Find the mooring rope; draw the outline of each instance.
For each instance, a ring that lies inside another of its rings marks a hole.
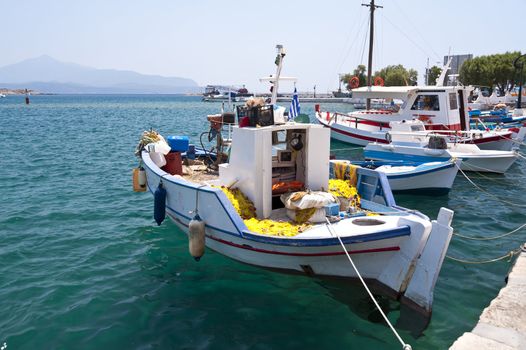
[[[511,262],[512,258],[520,253],[522,249],[518,247],[518,249],[513,250],[502,256],[496,258],[478,261],[471,261],[453,257],[446,255],[446,259],[447,258],[454,261],[467,264],[483,264],[495,262],[508,258],[509,258],[508,262]]]
[[[354,150],[363,149],[363,147],[355,147],[353,148],[344,148],[334,149],[330,149],[330,151],[349,151]]]
[[[379,311],[401,344],[403,350],[412,350],[411,345],[404,342],[391,323],[381,308],[366,284],[351,258],[340,237],[332,228],[331,222],[326,218],[325,219],[327,223],[326,227],[332,236],[336,236],[353,268],[360,280],[370,297],[373,301],[376,307]]]
[[[502,238],[521,230],[522,228],[526,227],[526,223],[509,232],[497,236],[489,237],[478,237],[466,236],[461,234],[455,233],[453,233],[454,235],[465,239],[482,241],[491,240]]]
[[[504,203],[514,206],[524,208],[526,207],[526,205],[522,205],[507,201],[495,195],[494,194],[483,189],[472,181],[458,165],[456,165],[462,174],[471,184],[482,192],[495,198]]]
[[[499,137],[503,139],[510,140],[511,142],[516,143],[522,146],[526,146],[526,143],[520,141],[515,139],[506,137],[501,135],[498,135]],[[506,129],[502,129],[500,130],[504,130]]]

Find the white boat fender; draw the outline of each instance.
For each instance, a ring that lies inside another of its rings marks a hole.
[[[154,218],[157,224],[159,225],[163,222],[165,218],[166,208],[166,190],[163,186],[162,181],[161,179],[157,188],[154,193]]]
[[[189,251],[193,258],[197,261],[204,255],[205,249],[205,223],[197,213],[189,223],[189,232],[188,236],[189,240]]]
[[[138,183],[140,187],[146,190],[146,174],[145,169],[141,166],[139,167],[138,178]]]
[[[142,192],[146,191],[146,174],[144,169],[141,165],[140,167],[136,168],[133,169],[133,177],[132,175],[133,188],[135,192]]]

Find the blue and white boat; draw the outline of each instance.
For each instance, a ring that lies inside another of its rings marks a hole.
[[[441,161],[447,161],[452,158],[461,159],[460,169],[466,171],[471,171],[501,173],[505,173],[518,157],[518,153],[514,151],[481,150],[477,145],[473,144],[452,143],[443,135],[426,132],[416,131],[422,128],[422,122],[417,120],[412,120],[408,121],[396,122],[391,123],[390,144],[371,143],[366,146],[364,150],[364,155],[365,159],[392,161],[404,161],[416,163],[421,163]]]
[[[168,173],[155,162],[160,156],[157,151],[157,144],[141,142],[140,158],[146,174],[145,188],[154,194],[155,221],[162,222],[165,214],[188,236],[190,254],[199,260],[205,252],[205,246],[225,256],[244,263],[285,272],[303,273],[307,275],[329,276],[355,279],[359,274],[349,265],[348,253],[362,277],[374,284],[375,289],[402,301],[427,315],[431,313],[434,289],[452,234],[451,224],[453,212],[442,207],[436,221],[416,211],[397,206],[385,174],[366,168],[357,169],[356,194],[344,195],[348,199],[347,204],[335,197],[336,201],[320,207],[319,198],[329,198],[329,155],[330,131],[320,125],[288,122],[257,127],[233,127],[229,162],[217,165],[218,171]],[[306,204],[307,209],[315,209],[314,217],[321,212],[321,219],[310,217],[308,223],[291,234],[281,230],[282,225],[295,225],[297,217],[291,215],[290,202],[314,193],[320,197]],[[274,179],[283,177],[302,184],[306,191],[292,192],[287,195],[288,201],[274,193]],[[278,78],[284,53],[278,48]],[[243,194],[244,200],[231,199],[233,190]],[[260,226],[278,228],[275,232],[266,231]],[[185,146],[177,146],[177,151],[186,152]],[[242,213],[250,211],[250,219]]]
[[[331,174],[334,174],[334,168],[339,163],[344,163],[349,167],[356,166],[364,168],[373,169],[386,175],[391,189],[395,193],[406,193],[430,195],[431,194],[447,194],[453,185],[456,176],[461,163],[461,159],[452,159],[445,161],[440,161],[425,163],[412,163],[400,161],[361,161],[331,160]]]

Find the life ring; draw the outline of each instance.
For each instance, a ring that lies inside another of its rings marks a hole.
[[[356,76],[354,76],[350,79],[349,84],[350,85],[352,89],[360,87],[359,86],[359,78]]]
[[[374,86],[384,86],[384,81],[382,77],[380,76],[378,76],[374,78]]]

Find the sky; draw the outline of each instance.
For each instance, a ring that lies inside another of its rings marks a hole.
[[[298,77],[297,90],[307,92],[314,90],[324,93],[338,88],[338,74],[352,72],[358,64],[367,64],[369,11],[360,0],[277,0],[255,1],[224,0],[220,1],[198,0],[89,0],[30,0],[16,1],[0,0],[0,21],[3,34],[0,40],[0,67],[45,54],[60,60],[98,68],[132,70],[140,73],[190,78],[202,86],[207,84],[244,85],[250,90],[260,92],[269,88],[257,79],[275,72],[276,43],[284,45],[286,53],[282,75]],[[417,70],[422,83],[428,58],[431,66],[440,62],[447,53],[481,55],[514,51],[526,52],[526,0],[376,0],[376,4],[384,7],[375,11],[375,30],[373,72],[393,63]],[[282,91],[293,90],[291,83],[283,83]]]

